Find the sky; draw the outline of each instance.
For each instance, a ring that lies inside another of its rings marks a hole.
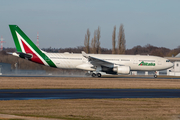
[[[110,49],[112,46],[112,34],[114,26],[116,26],[116,40],[118,40],[118,34],[120,25],[123,24],[124,28],[126,43],[126,48],[130,49],[138,45],[144,46],[150,44],[159,47],[165,47],[171,49],[177,48],[180,44],[180,0],[0,0],[0,36],[3,36],[5,42],[3,47],[15,47],[12,36],[9,29],[8,24],[15,24],[19,26],[34,43],[36,43],[37,37],[37,32],[39,32],[39,44],[40,48],[64,48],[71,47],[84,46],[84,40],[87,29],[89,28],[91,35],[92,40],[94,32],[100,26],[101,36],[100,40],[101,44],[101,47]]]

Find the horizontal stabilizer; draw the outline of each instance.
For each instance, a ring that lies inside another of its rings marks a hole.
[[[20,55],[18,56],[25,59],[31,59],[33,57],[31,56],[33,55],[24,53],[18,52],[16,53]]]
[[[14,56],[20,57],[26,59],[31,59],[33,56],[30,54],[28,54],[20,52],[16,52],[12,53],[8,53],[8,54],[12,54]]]

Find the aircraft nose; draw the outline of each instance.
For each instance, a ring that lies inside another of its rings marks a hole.
[[[170,61],[169,68],[170,68],[174,66],[175,65],[171,62]]]

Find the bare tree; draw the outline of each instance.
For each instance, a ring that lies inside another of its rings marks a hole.
[[[90,42],[90,32],[88,28],[87,31],[87,32],[85,36],[84,45],[84,47],[85,45],[84,50],[86,53],[90,53],[89,40]]]
[[[98,27],[98,30],[97,28],[95,35],[96,33],[96,53],[99,54],[101,53],[100,40],[100,36],[101,38],[100,33],[100,27]]]
[[[91,53],[94,53],[95,55],[96,49],[96,45],[95,47],[96,40],[95,36],[93,39],[92,37],[91,44]],[[95,39],[94,40],[94,38],[95,38]]]
[[[98,29],[94,31],[94,36],[91,42],[91,53],[97,54],[101,53],[100,40],[100,27],[98,27]]]
[[[116,26],[114,26],[114,28],[112,36],[112,54],[116,54],[116,46],[115,48],[116,44],[116,39],[115,41],[116,37]]]
[[[125,48],[126,50],[125,43],[126,43],[124,31],[123,24],[121,24],[119,30],[118,43],[118,54],[125,54]]]
[[[96,53],[96,49],[97,47],[96,46],[97,36],[96,32],[97,34],[96,29],[94,32],[94,36],[91,41],[91,53],[95,53],[94,54]]]

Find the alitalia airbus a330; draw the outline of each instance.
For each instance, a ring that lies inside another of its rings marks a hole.
[[[28,37],[17,25],[9,25],[14,41],[17,51],[17,52],[12,53],[12,55],[16,56],[44,65],[57,68],[75,69],[79,69],[88,71],[90,72],[92,77],[101,77],[102,74],[129,74],[131,70],[132,71],[155,71],[164,70],[169,68],[173,66],[173,64],[167,59],[161,57],[145,55],[124,55],[102,54],[87,54],[84,52],[80,53],[82,54],[64,53],[48,53],[38,48]],[[153,77],[157,77],[156,73]]]

